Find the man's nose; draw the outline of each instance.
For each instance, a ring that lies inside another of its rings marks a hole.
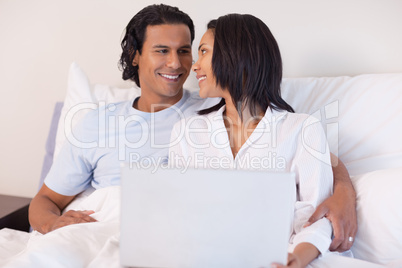
[[[170,54],[168,58],[167,65],[167,66],[174,69],[177,69],[182,66],[181,65],[180,58],[178,54],[179,53],[173,52],[171,53]]]

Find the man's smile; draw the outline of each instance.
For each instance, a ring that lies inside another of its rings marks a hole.
[[[174,82],[178,81],[178,78],[183,74],[167,74],[157,73],[161,76],[166,79],[170,81],[174,81]]]

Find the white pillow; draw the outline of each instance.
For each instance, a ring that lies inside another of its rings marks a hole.
[[[402,167],[393,169],[380,170],[353,177],[352,181],[357,194],[357,206],[358,230],[352,250],[355,257],[361,259],[393,267],[402,267],[402,196],[401,192],[402,188]]]
[[[346,165],[351,175],[363,174],[375,170],[402,166],[402,144],[399,140],[402,135],[402,73],[398,74],[369,74],[350,77],[294,78],[284,78],[282,85],[282,96],[296,111],[313,115],[320,119],[327,135],[331,152],[335,153]],[[91,86],[86,75],[76,63],[72,63],[69,71],[68,88],[57,131],[54,159],[56,157],[67,135],[78,120],[87,112],[95,107],[100,101],[104,101],[101,105],[132,99],[140,94],[140,89],[136,87],[125,89],[113,88],[109,86],[96,84]],[[65,117],[74,114],[73,118]],[[75,112],[72,108],[80,111]]]
[[[135,86],[131,88],[125,88],[125,89],[113,87],[107,85],[95,84],[91,85],[86,75],[80,67],[74,61],[70,66],[68,78],[68,86],[63,108],[62,108],[56,136],[55,149],[53,159],[56,158],[64,142],[75,124],[89,111],[103,105],[134,99],[135,97],[140,95],[140,89]]]
[[[399,139],[402,135],[402,73],[397,74],[369,74],[352,77],[293,78],[284,79],[282,85],[282,97],[298,112],[312,114],[321,119],[322,125],[327,132],[327,136],[331,152],[335,153],[346,165],[351,175],[356,175],[380,169],[392,168],[402,166],[402,143]]]

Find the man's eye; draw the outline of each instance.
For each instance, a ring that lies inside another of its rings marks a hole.
[[[178,52],[181,54],[187,54],[191,52],[188,50],[179,50]]]
[[[161,50],[156,51],[163,54],[165,54],[169,51],[167,49],[163,49]]]

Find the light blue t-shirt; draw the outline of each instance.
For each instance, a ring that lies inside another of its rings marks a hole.
[[[91,185],[96,189],[120,184],[120,163],[135,163],[143,165],[160,165],[167,162],[171,131],[174,124],[184,117],[189,116],[202,109],[213,107],[220,99],[203,99],[199,97],[198,92],[191,93],[185,89],[182,99],[175,105],[155,113],[146,113],[133,108],[133,100],[104,106],[90,112],[80,121],[74,129],[71,136],[67,138],[58,156],[55,160],[44,182],[47,187],[60,194],[70,196],[75,195],[83,191]]]

